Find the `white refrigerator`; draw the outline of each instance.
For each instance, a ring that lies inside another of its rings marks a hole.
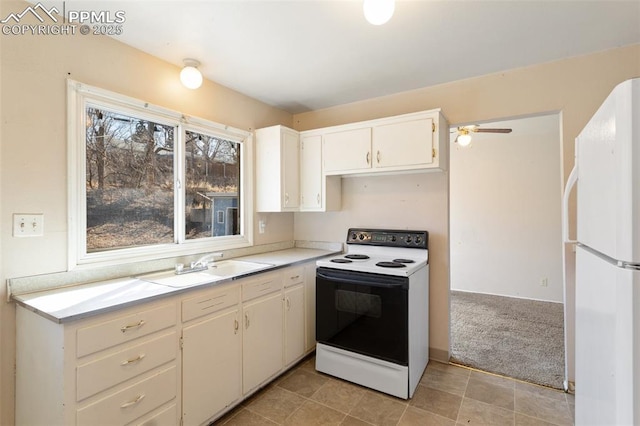
[[[577,216],[575,306],[575,365],[576,425],[640,425],[640,77],[618,84],[576,139],[576,161],[565,191],[565,204],[572,186],[577,182]],[[565,241],[568,234],[566,230],[567,216],[565,212]]]

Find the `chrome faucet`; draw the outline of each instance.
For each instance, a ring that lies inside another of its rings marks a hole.
[[[211,253],[203,256],[198,259],[198,260],[191,262],[189,267],[185,268],[183,264],[180,263],[175,265],[175,274],[179,275],[184,274],[206,270],[208,269],[209,265],[213,263],[211,259],[218,258],[222,258],[224,253]]]
[[[205,255],[200,258],[194,262],[191,262],[191,268],[203,267],[205,269],[209,266],[211,260],[215,258],[221,258],[223,257],[223,253],[212,253]]]

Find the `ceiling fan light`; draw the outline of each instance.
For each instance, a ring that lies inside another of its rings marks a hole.
[[[190,59],[184,59],[185,67],[181,70],[180,75],[180,80],[184,86],[190,89],[196,89],[201,86],[203,81],[203,77],[201,73],[197,68],[200,64],[198,61]]]
[[[364,16],[368,22],[374,25],[381,25],[388,22],[393,15],[395,8],[395,0],[364,0],[363,7]]]
[[[459,134],[457,138],[456,137],[456,141],[460,146],[464,147],[468,146],[471,142],[471,135],[467,134]]]

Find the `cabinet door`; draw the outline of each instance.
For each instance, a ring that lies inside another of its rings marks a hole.
[[[303,356],[305,349],[305,342],[304,299],[304,289],[303,285],[298,285],[285,291],[284,304],[285,332],[285,367]]]
[[[325,134],[323,137],[323,149],[322,153],[324,165],[324,174],[334,174],[339,172],[363,170],[371,168],[371,127],[358,129]]]
[[[247,304],[243,307],[243,349],[242,353],[243,365],[243,393],[247,393],[254,389],[283,368],[283,322],[282,293],[278,292]]]
[[[305,298],[305,351],[310,351],[315,347],[316,341],[316,331],[315,327],[316,321],[316,266],[314,261],[305,265],[304,270],[305,280],[304,282],[305,290],[304,294]]]
[[[185,425],[200,425],[241,397],[240,383],[241,379],[241,362],[242,358],[241,343],[241,337],[238,310],[234,310],[183,328],[183,339],[182,379],[183,387],[183,417]]]
[[[301,201],[300,210],[319,210],[322,206],[322,201],[321,197],[322,191],[322,135],[315,135],[313,136],[301,136],[300,147],[300,183]]]
[[[282,149],[283,173],[282,183],[283,185],[283,198],[282,202],[283,210],[296,210],[299,206],[300,193],[299,186],[299,143],[298,134],[283,130],[282,137]]]
[[[433,121],[430,117],[411,121],[378,126],[373,127],[373,164],[375,168],[409,168],[420,165],[424,166],[433,162]]]

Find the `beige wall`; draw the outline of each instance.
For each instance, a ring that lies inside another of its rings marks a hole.
[[[471,145],[466,147],[451,143],[450,158],[450,289],[563,303],[561,208],[562,194],[560,151],[560,115],[556,114],[481,124],[483,128],[512,128],[511,134],[474,133]],[[455,139],[457,133],[451,133],[451,141]],[[546,279],[546,285],[541,285],[541,279]]]
[[[441,107],[450,124],[474,123],[551,112],[561,112],[563,176],[565,180],[573,165],[574,140],[576,136],[615,85],[627,79],[640,76],[640,44],[589,55],[425,88],[322,110],[294,115],[294,128],[304,130]],[[404,177],[407,187],[421,185],[425,188],[411,204],[425,215],[416,223],[415,212],[402,208],[396,210],[397,223],[415,223],[421,225],[439,238],[431,246],[431,262],[431,311],[430,315],[431,345],[439,353],[449,349],[449,316],[448,305],[449,277],[447,180],[435,175]],[[363,223],[385,225],[388,209],[377,207],[355,207],[365,200],[364,189],[358,190],[355,183],[347,186],[343,192],[346,209],[338,213],[320,216],[312,222],[307,213],[295,214],[295,237],[321,240],[340,232],[347,226],[357,226]],[[569,336],[570,379],[573,379],[573,333],[574,255],[568,251],[568,298],[567,306],[570,320],[567,325]],[[414,189],[397,188],[409,195]],[[394,191],[393,196],[398,199],[405,198]],[[437,198],[444,204],[433,204]],[[364,212],[366,219],[358,216]]]
[[[106,37],[94,36],[0,36],[1,101],[0,130],[0,283],[0,425],[13,424],[14,387],[13,368],[15,353],[15,307],[6,301],[5,282],[7,278],[65,271],[67,263],[66,94],[66,77],[185,113],[247,130],[277,124],[292,125],[292,114],[271,107],[207,80],[200,89],[193,91],[182,87],[178,80],[179,68]],[[41,238],[16,239],[11,236],[12,213],[45,213],[45,235]],[[289,240],[293,238],[292,214],[270,216],[266,234],[254,233],[256,245]],[[0,1],[0,16],[24,10],[27,3]]]

